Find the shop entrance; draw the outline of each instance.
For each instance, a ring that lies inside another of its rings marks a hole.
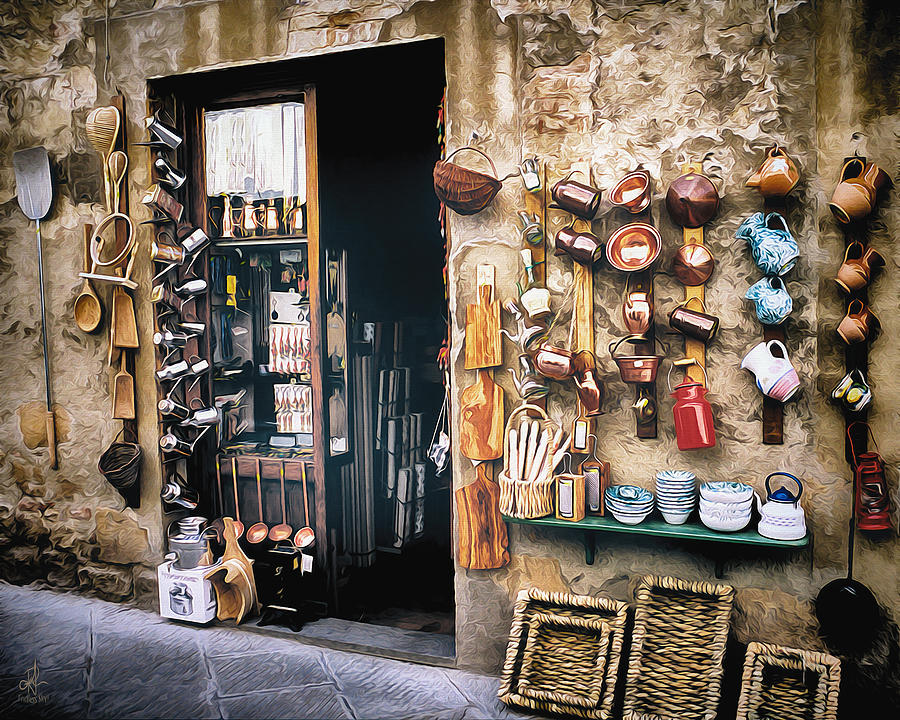
[[[179,386],[161,383],[159,394],[189,408],[212,406],[221,412],[217,430],[183,438],[180,457],[162,452],[163,475],[200,490],[200,508],[206,517],[239,516],[245,529],[241,545],[253,559],[264,620],[313,634],[319,617],[441,635],[452,649],[454,617],[450,468],[439,476],[425,454],[445,397],[437,356],[447,331],[447,305],[443,281],[444,247],[430,173],[440,153],[437,124],[444,91],[443,42],[436,40],[161,79],[150,84],[151,107],[185,136],[185,143],[166,158],[186,171],[187,183],[173,188],[162,165],[157,178],[186,209],[186,220],[210,234],[210,249],[172,273],[173,307],[157,307],[157,328],[187,341],[160,348],[159,365],[172,363],[180,351],[190,367],[206,358],[213,370]],[[204,290],[184,296],[184,283],[195,277],[206,281]],[[167,523],[186,513],[167,503]],[[365,635],[356,630],[352,642],[365,646]]]

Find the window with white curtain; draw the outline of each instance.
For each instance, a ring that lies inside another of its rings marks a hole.
[[[206,162],[207,195],[240,195],[250,200],[275,197],[298,198],[297,205],[306,203],[306,174],[304,108],[303,103],[286,103],[206,112],[205,118]]]

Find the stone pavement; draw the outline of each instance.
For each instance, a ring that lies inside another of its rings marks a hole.
[[[453,669],[427,666],[312,646],[295,639],[226,627],[192,627],[170,622],[152,613],[83,596],[0,584],[0,717],[145,718],[317,718],[475,720],[481,718],[524,718],[496,700],[498,679]]]

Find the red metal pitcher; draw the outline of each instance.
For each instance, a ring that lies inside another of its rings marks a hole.
[[[678,449],[684,451],[715,447],[716,439],[711,406],[704,396],[708,393],[705,370],[690,357],[680,360],[676,360],[670,368],[667,380],[671,396],[676,399],[673,409]],[[686,373],[682,382],[673,389],[670,382],[672,367],[676,366],[685,367],[696,363],[704,375],[704,383],[695,382]]]

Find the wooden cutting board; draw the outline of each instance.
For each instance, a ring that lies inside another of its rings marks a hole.
[[[461,395],[459,432],[461,453],[467,458],[480,461],[500,458],[503,452],[504,408],[504,393],[502,388],[494,382],[489,370],[479,369],[475,383],[464,389]]]
[[[498,366],[502,364],[502,356],[500,334],[500,301],[493,298],[494,268],[489,265],[479,265],[477,271],[478,304],[467,304],[466,314],[465,369],[474,369]]]
[[[499,508],[500,487],[487,477],[488,463],[481,463],[476,468],[476,481],[455,491],[458,521],[459,563],[461,567],[472,569],[493,569],[503,567],[509,563],[507,528],[501,516]]]

